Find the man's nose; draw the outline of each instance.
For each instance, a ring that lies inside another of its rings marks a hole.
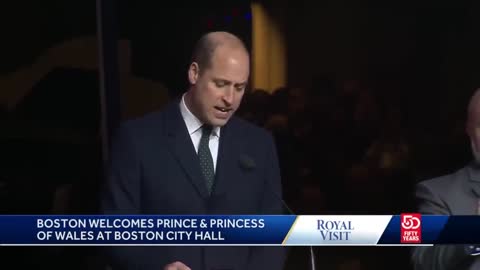
[[[225,105],[230,106],[232,105],[234,97],[234,90],[232,88],[228,88],[224,93],[223,98],[224,103],[225,101]]]

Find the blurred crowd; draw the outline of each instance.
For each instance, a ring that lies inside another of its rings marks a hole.
[[[238,114],[248,120],[266,128],[273,133],[276,140],[282,175],[285,199],[292,207],[297,214],[396,214],[408,211],[414,211],[413,193],[414,183],[441,172],[435,168],[453,169],[467,157],[461,156],[442,157],[446,163],[435,162],[434,156],[439,154],[430,150],[422,140],[422,133],[427,126],[419,129],[413,124],[416,120],[410,117],[411,113],[402,99],[390,93],[386,95],[359,80],[344,80],[340,82],[324,79],[309,87],[283,87],[270,93],[262,89],[255,89],[247,93]],[[463,135],[445,129],[449,135],[445,141],[447,146],[441,148],[443,153],[447,153],[449,145],[463,150]],[[425,138],[431,142],[438,141],[433,138]],[[421,160],[432,159],[428,164]]]

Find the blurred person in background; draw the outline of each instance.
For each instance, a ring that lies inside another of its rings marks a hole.
[[[466,127],[466,131],[470,139],[471,148],[474,160],[461,169],[451,174],[425,181],[419,183],[416,188],[416,197],[418,201],[418,211],[423,214],[446,215],[476,215],[480,214],[480,89],[477,89],[471,98],[468,107],[468,113]],[[475,256],[480,254],[480,245],[436,245],[428,247],[414,247],[412,256],[413,263],[416,270],[425,270],[429,269],[441,270],[480,269],[480,256]]]

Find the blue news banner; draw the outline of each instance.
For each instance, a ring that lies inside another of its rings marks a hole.
[[[71,215],[59,216],[49,215],[43,216],[9,215],[0,216],[0,245],[125,245],[248,245],[293,246],[364,245],[408,245],[459,244],[473,244],[480,243],[480,216],[442,216],[411,214],[396,215],[365,216],[357,215],[279,215],[219,216],[109,216],[95,215],[83,216]]]

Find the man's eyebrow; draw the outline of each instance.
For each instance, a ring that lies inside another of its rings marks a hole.
[[[247,84],[247,82],[240,82],[242,83],[237,83],[233,85],[237,87],[242,86],[246,86]]]
[[[233,83],[232,81],[226,79],[220,78],[213,78],[213,81],[219,83],[217,82],[221,82],[227,84],[227,85],[234,84],[235,87],[240,87],[245,86],[249,83],[246,81],[237,83]]]
[[[222,82],[227,84],[231,84],[232,82],[226,79],[218,78],[216,78],[212,79],[216,82]]]

